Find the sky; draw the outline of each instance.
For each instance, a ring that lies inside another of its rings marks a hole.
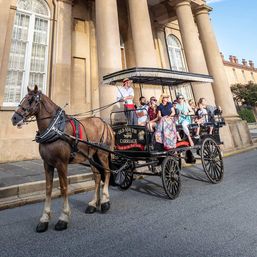
[[[227,61],[230,55],[234,55],[238,57],[239,62],[241,62],[243,58],[247,60],[251,60],[255,63],[255,67],[257,67],[257,0],[207,0],[208,5],[214,8],[210,15],[220,50],[224,55]]]

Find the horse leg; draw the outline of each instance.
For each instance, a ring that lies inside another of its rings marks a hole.
[[[107,212],[110,208],[110,204],[109,189],[108,191],[110,178],[109,163],[109,156],[104,153],[100,156],[99,157],[104,168],[105,179],[103,189],[103,194],[101,202],[101,212],[103,213]]]
[[[63,205],[62,212],[60,216],[58,221],[55,226],[55,230],[59,231],[67,229],[67,227],[70,217],[71,212],[70,209],[68,199],[68,188],[67,169],[67,164],[60,164],[57,168],[60,184],[61,189],[61,193],[64,199]]]
[[[36,231],[40,233],[43,232],[45,232],[48,228],[48,224],[50,219],[51,205],[51,197],[53,184],[54,168],[55,167],[48,165],[45,161],[44,164],[45,171],[46,185],[46,196],[43,213],[40,219],[40,221],[38,225],[37,226]]]
[[[101,176],[99,172],[95,167],[91,166],[92,171],[93,171],[95,182],[95,191],[94,198],[88,203],[88,207],[86,208],[85,213],[90,214],[94,213],[95,212],[98,205],[99,205],[100,199],[100,190]]]

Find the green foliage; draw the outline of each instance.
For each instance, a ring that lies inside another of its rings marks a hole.
[[[257,106],[257,84],[253,83],[254,82],[249,82],[249,83],[245,85],[243,84],[236,84],[231,87],[231,90],[234,96],[234,99],[238,102],[240,102],[248,106],[253,106],[251,107]]]
[[[256,122],[255,117],[252,110],[247,108],[242,108],[239,112],[239,117],[240,115],[241,119],[245,120],[249,123],[251,123]]]

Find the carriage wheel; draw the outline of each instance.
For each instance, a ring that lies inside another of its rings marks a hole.
[[[221,154],[220,149],[216,142],[211,138],[205,138],[202,144],[201,149],[201,158],[203,169],[207,176],[210,181],[211,182],[215,184],[220,182],[223,178],[224,171],[222,155]]]
[[[181,189],[180,172],[179,164],[177,160],[173,157],[169,156],[165,158],[162,164],[162,181],[164,189],[168,197],[173,200],[174,199],[179,195]]]
[[[125,179],[123,183],[118,187],[123,190],[127,190],[132,184],[133,178],[133,170],[126,170],[122,171],[125,177]]]

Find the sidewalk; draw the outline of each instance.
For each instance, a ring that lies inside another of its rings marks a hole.
[[[43,201],[45,197],[45,177],[43,164],[42,160],[31,160],[29,161],[23,161],[0,164],[0,210],[20,206],[25,204]],[[68,172],[69,194],[72,194],[84,192],[92,190],[94,187],[93,175],[90,168],[80,165],[68,165]],[[55,172],[55,176],[52,194],[53,198],[60,197],[60,193],[59,182],[57,172]],[[240,153],[245,151],[249,151],[257,148],[257,141],[255,137],[255,144],[246,148],[230,152],[224,153],[224,157]]]
[[[45,196],[45,174],[42,160],[32,160],[28,161],[11,162],[0,164],[0,210],[20,206],[25,204],[43,201]],[[74,165],[68,165],[68,172],[69,194],[73,194],[88,191],[94,189],[93,174],[89,168],[81,165]],[[57,171],[55,171],[52,198],[60,197],[60,191]]]

